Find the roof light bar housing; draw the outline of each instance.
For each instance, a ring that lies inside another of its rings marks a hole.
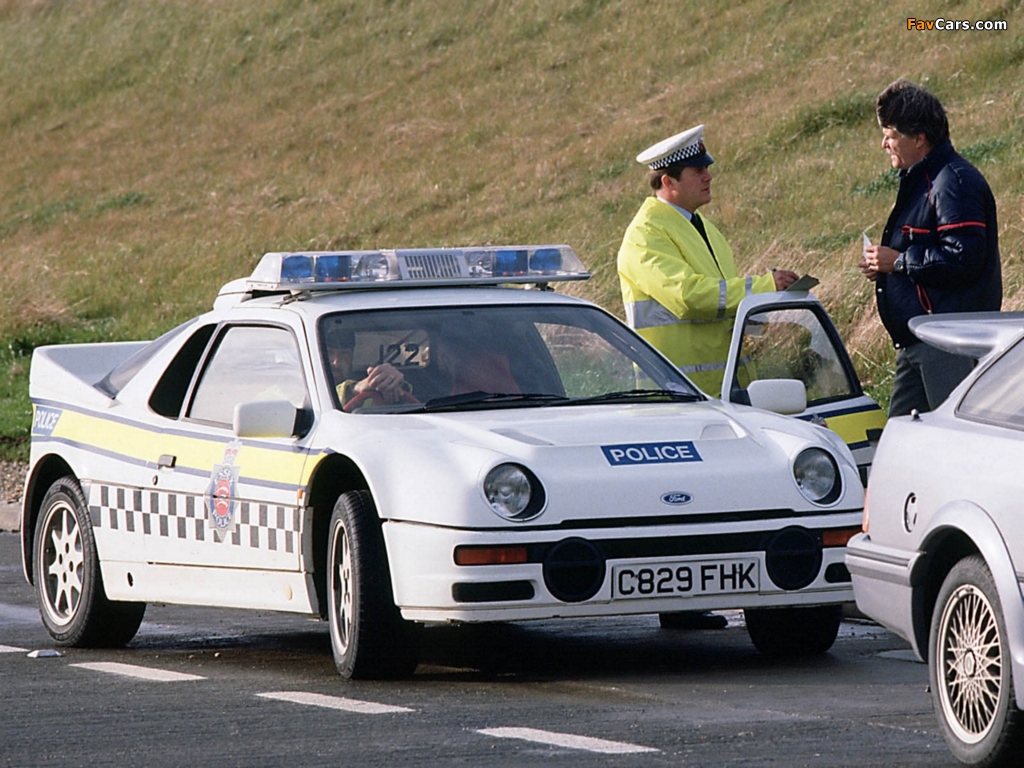
[[[590,276],[571,247],[566,245],[531,245],[358,251],[276,252],[266,253],[246,282],[250,291],[329,291],[351,289],[449,286],[462,285],[533,284],[586,279]]]

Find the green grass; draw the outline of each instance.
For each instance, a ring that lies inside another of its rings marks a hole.
[[[816,292],[834,315],[867,387],[884,401],[891,383],[892,352],[856,266],[861,231],[878,238],[894,197],[895,181],[880,147],[872,97],[898,75],[924,82],[941,97],[950,114],[954,143],[986,174],[999,201],[1007,308],[1024,308],[1024,127],[1024,45],[1022,0],[963,0],[955,5],[956,18],[1008,20],[1004,32],[907,32],[905,19],[953,16],[949,4],[927,0],[900,9],[892,4],[750,0],[728,3],[643,3],[638,0],[456,0],[443,4],[401,0],[176,0],[160,3],[0,0],[0,242],[4,291],[0,303],[0,456],[27,434],[26,373],[34,343],[148,338],[209,307],[219,285],[247,273],[268,250],[452,245],[509,242],[565,242],[574,246],[595,277],[567,288],[622,314],[614,260],[623,230],[647,192],[635,155],[652,142],[703,122],[715,160],[714,201],[705,210],[726,234],[746,271],[788,266],[823,280]]]

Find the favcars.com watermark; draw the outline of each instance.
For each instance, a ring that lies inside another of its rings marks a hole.
[[[981,20],[977,21],[940,19],[930,20],[925,20],[913,18],[907,18],[907,31],[927,31],[938,30],[942,31],[955,30],[978,31],[1008,30],[1008,23],[1004,20]]]

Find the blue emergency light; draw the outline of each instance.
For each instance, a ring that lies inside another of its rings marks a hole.
[[[247,281],[250,290],[280,291],[452,286],[456,285],[525,283],[542,284],[557,281],[582,280],[590,276],[571,247],[564,245],[537,246],[486,246],[457,248],[288,253],[274,252],[265,254]]]

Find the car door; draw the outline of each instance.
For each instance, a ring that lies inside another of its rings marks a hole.
[[[308,412],[310,405],[302,342],[293,329],[275,323],[225,323],[207,331],[205,339],[197,333],[194,349],[184,346],[178,360],[173,361],[155,389],[149,405],[155,409],[167,409],[169,417],[180,407],[177,423],[156,438],[160,443],[158,472],[161,508],[147,540],[147,558],[154,563],[275,570],[300,570],[301,495],[307,450],[304,441],[296,437],[240,439],[233,433],[232,420],[236,403],[286,399],[299,411]]]
[[[748,296],[739,305],[721,396],[726,401],[749,404],[747,389],[753,381],[769,379],[795,379],[803,382],[807,398],[806,409],[794,417],[827,426],[841,436],[853,452],[865,486],[875,448],[887,418],[877,403],[864,393],[851,360],[840,337],[823,305],[810,292],[778,292]]]

